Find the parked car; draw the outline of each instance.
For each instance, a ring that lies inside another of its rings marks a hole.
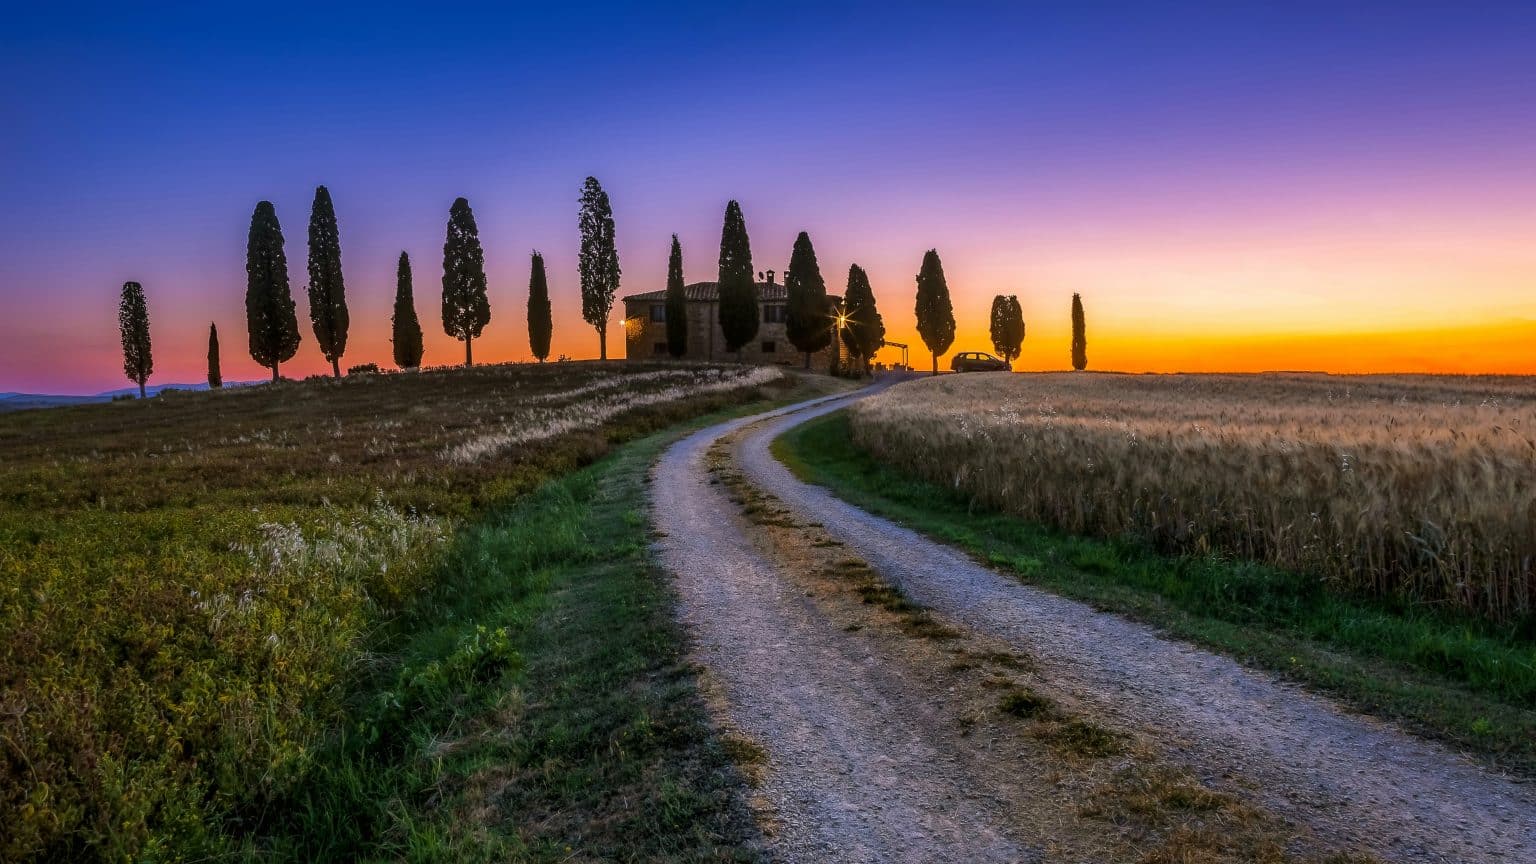
[[[964,352],[953,356],[951,363],[951,369],[956,372],[1003,371],[1009,371],[1010,367],[1007,362],[988,353],[982,352]]]

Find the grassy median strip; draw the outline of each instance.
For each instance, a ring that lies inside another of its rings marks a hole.
[[[823,485],[852,503],[955,546],[1036,586],[1162,627],[1170,633],[1333,694],[1356,706],[1463,747],[1517,773],[1536,775],[1536,645],[1517,628],[1503,628],[1466,616],[1333,594],[1302,575],[1220,557],[1164,556],[1139,544],[1069,536],[973,505],[963,494],[911,477],[874,459],[851,442],[846,415],[839,411],[792,429],[774,443],[774,453],[804,480]]]
[[[457,539],[443,582],[399,621],[370,681],[351,698],[355,718],[318,758],[312,780],[280,808],[289,815],[276,831],[247,851],[288,860],[547,861],[587,860],[752,861],[755,830],[736,792],[741,782],[709,727],[671,615],[668,589],[650,561],[644,491],[649,464],[677,434],[662,433],[630,444],[583,470],[547,483],[531,495],[478,521]]]

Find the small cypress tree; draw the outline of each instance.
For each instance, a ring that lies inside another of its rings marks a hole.
[[[842,330],[842,337],[852,357],[857,359],[861,373],[867,373],[870,360],[874,354],[884,343],[885,329],[867,275],[862,268],[855,264],[850,267],[845,298],[844,315],[846,320]]]
[[[456,199],[451,208],[444,247],[442,305],[442,322],[446,334],[465,343],[465,367],[472,367],[472,341],[480,335],[490,318],[483,253],[473,212],[467,199],[461,197]]]
[[[1071,312],[1072,328],[1072,365],[1074,370],[1081,371],[1087,367],[1085,323],[1085,317],[1080,295],[1074,292],[1072,302]]]
[[[1025,335],[1025,325],[1022,319],[1021,307],[1015,295],[996,295],[993,299],[990,316],[990,333],[994,349],[1011,367],[1013,360],[1019,356]]]
[[[548,290],[545,263],[541,254],[535,250],[532,254],[527,313],[530,347],[531,351],[541,364],[549,355],[552,336],[552,313]]]
[[[736,352],[738,362],[741,358],[741,349],[756,336],[760,326],[759,298],[752,265],[750,243],[742,212],[737,201],[731,200],[727,206],[722,231],[718,275],[718,317],[728,350]]]
[[[208,361],[208,384],[210,389],[218,389],[222,388],[220,353],[216,324],[211,322],[210,327],[207,363]]]
[[[946,352],[953,343],[956,328],[949,291],[939,256],[933,248],[925,253],[917,281],[916,310],[917,329],[925,344],[932,351],[933,373],[937,374],[939,356]]]
[[[585,181],[580,199],[579,224],[580,248],[578,261],[584,320],[596,328],[600,342],[600,360],[606,360],[606,331],[614,297],[619,287],[621,273],[616,248],[615,227],[609,198],[596,179],[589,176]]]
[[[124,360],[124,372],[127,377],[138,385],[141,399],[146,397],[146,382],[153,370],[147,303],[140,282],[124,282],[121,294],[119,312],[119,321]]]
[[[313,330],[323,355],[332,364],[334,377],[341,378],[339,359],[345,353],[349,324],[339,242],[339,228],[328,189],[322,185],[316,188],[308,230],[309,249],[308,256],[308,289],[309,309]]]
[[[293,299],[290,291],[283,235],[273,205],[267,201],[260,201],[253,214],[248,240],[246,305],[250,354],[257,363],[271,369],[274,384],[279,380],[279,364],[294,357],[301,340]]]
[[[828,346],[832,330],[826,315],[827,293],[814,248],[807,232],[800,232],[794,244],[790,263],[785,275],[787,302],[786,336],[791,343],[804,354],[805,368],[809,370],[811,354]]]
[[[674,358],[681,358],[687,354],[687,302],[680,243],[677,235],[673,234],[669,259],[665,298],[666,334],[669,354]]]
[[[424,337],[414,305],[412,268],[407,252],[401,251],[397,266],[397,287],[392,318],[392,337],[394,360],[397,367],[404,369],[419,369],[424,353]]]

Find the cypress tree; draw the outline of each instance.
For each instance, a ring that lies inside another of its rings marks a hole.
[[[742,347],[756,337],[759,327],[759,298],[751,260],[750,243],[740,205],[732,199],[727,205],[722,232],[718,276],[718,318],[729,351],[735,351],[740,362]]]
[[[955,334],[955,323],[949,291],[939,256],[933,248],[925,253],[920,272],[917,277],[916,313],[917,329],[925,344],[932,353],[932,372],[937,375],[937,359],[951,347]]]
[[[218,389],[222,388],[220,353],[216,324],[211,322],[208,347],[208,384],[210,389]]]
[[[126,376],[138,385],[141,399],[146,397],[146,382],[153,370],[152,355],[146,298],[139,282],[124,282],[121,294],[119,312],[119,321],[124,360],[124,371]]]
[[[461,197],[456,199],[451,208],[444,247],[442,305],[442,321],[445,333],[465,343],[465,367],[472,367],[472,341],[480,335],[490,316],[483,252],[474,215],[467,199]]]
[[[544,258],[535,250],[532,254],[527,313],[530,349],[539,362],[543,363],[549,355],[552,335],[552,313],[548,290]]]
[[[1074,370],[1081,371],[1085,369],[1087,364],[1086,348],[1085,317],[1080,295],[1074,292],[1072,302],[1071,312],[1072,328],[1072,365]]]
[[[414,305],[412,268],[408,254],[402,250],[397,263],[397,287],[392,318],[392,337],[394,360],[397,367],[404,369],[419,368],[424,352],[423,335]]]
[[[596,328],[600,342],[600,360],[606,360],[606,330],[614,298],[620,282],[620,267],[616,250],[615,227],[609,198],[596,179],[589,176],[585,181],[580,199],[579,223],[580,247],[578,263],[584,320]]]
[[[680,243],[677,235],[673,234],[669,259],[665,298],[666,334],[669,354],[674,358],[681,358],[687,354],[687,302]]]
[[[829,337],[830,354],[829,361],[829,375],[836,376],[840,375],[842,366],[841,355],[843,339]],[[826,309],[826,313],[833,326],[841,326],[839,322],[843,318],[845,309],[843,300],[829,297]]]
[[[308,230],[309,249],[308,254],[308,286],[309,312],[317,342],[325,358],[331,362],[334,376],[340,378],[339,358],[345,353],[349,324],[339,242],[339,228],[328,189],[322,185],[316,188]]]
[[[1015,295],[996,295],[993,299],[990,316],[990,334],[994,349],[1011,367],[1013,360],[1020,355],[1022,343],[1025,337],[1025,327],[1022,317],[1021,307]]]
[[[851,356],[857,358],[860,370],[866,373],[873,354],[884,344],[885,329],[867,275],[862,268],[855,264],[850,267],[845,298],[844,314],[846,321],[842,328],[842,339],[847,346]]]
[[[805,368],[809,370],[811,354],[826,347],[831,340],[832,327],[827,319],[827,292],[812,243],[807,233],[802,231],[795,241],[789,266],[785,276],[787,299],[786,335],[789,341],[805,355]]]
[[[250,354],[258,364],[271,368],[273,383],[279,381],[279,364],[293,358],[301,341],[294,303],[290,290],[283,236],[273,205],[266,200],[256,204],[248,237],[246,305]]]

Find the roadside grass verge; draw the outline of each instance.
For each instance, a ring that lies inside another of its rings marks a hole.
[[[312,780],[279,807],[287,816],[267,838],[249,844],[247,857],[290,860],[521,861],[755,861],[754,828],[735,792],[740,782],[721,743],[712,735],[670,611],[669,592],[650,561],[644,491],[648,466],[674,435],[665,432],[624,446],[596,464],[548,483],[517,503],[495,510],[459,536],[438,586],[392,625],[373,674],[349,698],[354,720],[318,754]]]
[[[792,429],[773,443],[774,454],[805,481],[822,485],[856,505],[965,550],[978,559],[1040,587],[1159,627],[1174,635],[1337,696],[1360,710],[1394,719],[1408,727],[1482,755],[1494,764],[1527,776],[1536,775],[1536,642],[1522,624],[1502,626],[1442,609],[1334,594],[1304,575],[1222,557],[1164,556],[1139,543],[1071,536],[976,506],[963,494],[910,476],[876,460],[852,444],[846,414],[838,411]]]

